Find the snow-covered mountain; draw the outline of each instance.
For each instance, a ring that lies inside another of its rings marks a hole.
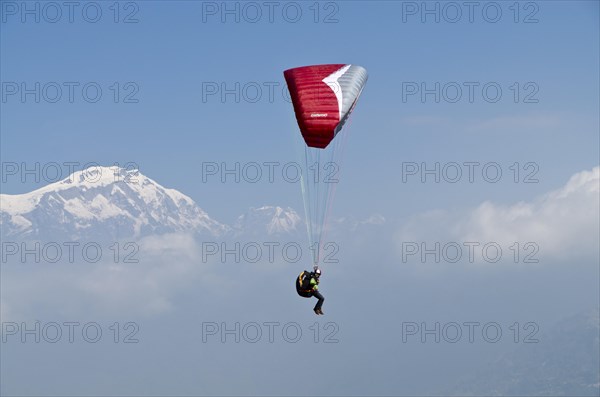
[[[171,233],[190,233],[198,236],[215,238],[304,236],[305,224],[301,216],[292,208],[275,206],[252,207],[237,219],[232,227],[213,219],[189,197],[176,190],[166,188],[135,170],[113,167],[93,167],[72,174],[63,180],[25,194],[14,195],[0,194],[0,237],[5,240],[71,241],[88,239],[112,241]],[[353,231],[364,225],[380,224],[385,221],[381,215],[375,215],[365,221],[346,218],[334,222],[329,226],[335,229]]]
[[[176,190],[166,188],[135,170],[130,170],[114,167],[94,167],[74,173],[65,179],[28,193],[17,195],[0,194],[0,218],[1,234],[3,238],[42,239],[51,239],[64,238],[68,239],[99,238],[122,239],[147,235],[180,232],[189,232],[219,236],[228,232],[230,228],[210,218],[192,199]]]
[[[284,208],[276,206],[265,206],[258,208],[252,208],[238,218],[233,228],[236,233],[267,235],[272,236],[276,235],[291,234],[297,233],[303,226],[303,221],[296,211],[290,207]]]

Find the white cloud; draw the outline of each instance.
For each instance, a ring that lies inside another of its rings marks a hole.
[[[396,237],[399,243],[424,241],[429,242],[477,242],[481,243],[494,242],[506,250],[516,242],[522,245],[529,242],[535,243],[539,248],[539,258],[559,260],[584,257],[597,257],[600,231],[600,167],[596,167],[589,171],[583,171],[573,175],[562,188],[548,193],[534,200],[507,205],[486,201],[476,207],[461,213],[437,210],[421,214],[411,219],[399,232]]]
[[[133,250],[121,243],[117,262],[114,258],[114,246],[102,246],[103,259],[96,263],[88,263],[76,255],[75,263],[21,263],[17,260],[3,264],[1,306],[3,322],[9,315],[12,321],[24,321],[30,319],[40,319],[48,321],[67,319],[78,321],[84,317],[93,320],[108,318],[115,322],[120,318],[128,320],[163,315],[177,308],[184,298],[187,303],[193,295],[194,307],[200,311],[213,307],[215,299],[235,299],[267,273],[272,275],[274,271],[286,273],[290,267],[288,263],[282,263],[281,253],[275,253],[275,262],[269,263],[267,259],[269,255],[265,249],[260,263],[235,262],[233,255],[228,255],[226,263],[221,263],[221,253],[205,257],[202,253],[202,243],[186,233],[146,237],[134,243],[138,248],[137,253],[131,257]],[[225,248],[219,244],[219,249],[233,250],[235,242],[229,242]],[[138,259],[137,263],[126,263],[125,258]]]
[[[106,253],[106,258],[97,263],[90,263],[80,260],[70,264],[34,263],[23,264],[19,263],[3,265],[2,274],[3,284],[1,305],[3,319],[7,315],[21,319],[29,318],[44,313],[62,317],[79,316],[83,313],[98,315],[128,316],[133,314],[146,316],[162,313],[171,309],[174,296],[181,289],[201,286],[204,281],[202,267],[198,261],[199,255],[197,245],[192,236],[176,234],[157,237],[149,237],[136,242],[137,251],[131,256],[134,252],[132,247],[127,248],[122,243],[116,262],[113,255],[115,250],[103,249]],[[138,263],[125,263],[126,259],[137,259]]]

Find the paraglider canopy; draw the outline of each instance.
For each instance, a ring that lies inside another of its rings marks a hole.
[[[299,127],[307,146],[321,149],[326,148],[343,126],[353,109],[367,80],[367,71],[360,66],[344,64],[327,64],[325,65],[306,66],[285,70],[284,74],[291,97]]]

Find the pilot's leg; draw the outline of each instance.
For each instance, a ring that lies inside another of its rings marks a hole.
[[[317,304],[315,305],[314,310],[316,313],[317,311],[321,313],[317,313],[319,314],[322,314],[322,312],[321,308],[323,304],[324,300],[324,298],[322,294],[317,290],[313,291],[313,296],[317,298],[318,300]]]

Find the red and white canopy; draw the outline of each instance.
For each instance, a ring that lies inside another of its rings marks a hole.
[[[368,78],[366,70],[360,66],[345,64],[328,64],[300,67],[286,70],[284,74],[291,97],[299,127],[306,143],[309,147],[325,148],[342,128],[345,122],[352,111]]]

